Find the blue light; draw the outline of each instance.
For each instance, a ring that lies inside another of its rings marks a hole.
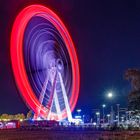
[[[75,119],[81,119],[83,117],[79,115],[77,115],[76,114]]]

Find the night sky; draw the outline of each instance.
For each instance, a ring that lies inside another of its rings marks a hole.
[[[112,104],[120,103],[120,106],[123,107],[127,106],[127,96],[131,88],[129,82],[124,79],[124,75],[125,71],[129,68],[140,68],[140,4],[139,0],[101,0],[103,1],[97,0],[4,0],[0,2],[0,113],[9,113],[13,114],[22,112],[26,113],[28,109],[25,104],[20,95],[15,83],[11,67],[10,58],[10,34],[12,29],[12,25],[16,16],[21,9],[28,5],[37,3],[47,6],[57,13],[57,14],[64,22],[71,35],[76,47],[78,55],[80,66],[81,83],[80,90],[79,99],[77,104],[77,108],[81,108],[85,111],[91,111],[91,109],[99,108],[102,103],[106,103],[109,107]],[[111,90],[115,93],[114,100],[110,101],[105,97],[106,93]]]

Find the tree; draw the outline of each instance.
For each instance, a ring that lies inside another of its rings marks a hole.
[[[139,113],[140,111],[140,70],[136,69],[128,69],[125,74],[125,78],[131,82],[132,89],[128,96],[128,108],[130,111],[134,111],[136,114],[136,112]]]
[[[8,120],[9,119],[9,115],[7,114],[2,114],[1,117],[2,120]]]
[[[14,120],[14,115],[10,115],[8,116],[9,120]]]
[[[27,113],[27,119],[31,119],[33,116],[33,114],[31,110]]]
[[[128,69],[125,74],[125,78],[131,82],[132,90],[136,91],[140,91],[140,70],[136,69]]]
[[[25,119],[25,115],[23,114],[24,113],[20,114],[20,120],[24,120]]]
[[[21,114],[16,114],[14,118],[16,119],[14,120],[24,120],[25,119],[25,115],[23,113]]]

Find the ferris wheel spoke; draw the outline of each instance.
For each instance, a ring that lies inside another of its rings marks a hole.
[[[72,121],[72,116],[69,103],[66,91],[64,84],[63,79],[60,72],[58,72],[59,77],[60,81],[61,89],[62,87],[62,92],[64,100],[64,103],[66,108],[66,112],[68,116],[68,119],[71,123]]]
[[[40,104],[42,104],[46,91],[47,86],[49,78],[49,76],[46,77],[48,78],[46,78],[42,88],[42,90],[40,94],[39,100]]]
[[[62,119],[61,115],[61,111],[59,102],[58,97],[56,90],[56,83],[57,75],[57,71],[54,78],[55,79],[51,81],[53,89],[52,90],[52,96],[51,94],[52,98],[51,100],[50,98],[51,104],[50,102],[51,106],[50,104],[50,110],[48,116],[47,120],[48,119],[49,121],[50,117],[50,114],[51,116],[53,101],[56,108],[56,110],[58,117],[59,120]]]
[[[34,117],[35,119],[39,117],[41,108],[45,94],[46,94],[46,90],[49,78],[49,76],[47,76],[43,85],[42,90],[39,97],[40,106],[39,107],[37,110],[37,114],[34,114]],[[49,74],[48,73],[48,75],[49,75]]]
[[[54,94],[54,101],[56,109],[57,115],[58,115],[58,119],[61,120],[61,111],[59,102],[58,97],[56,90],[56,89],[55,87]]]

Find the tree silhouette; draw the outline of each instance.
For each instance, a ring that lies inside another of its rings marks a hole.
[[[33,114],[31,110],[27,113],[27,119],[29,119],[33,118]]]
[[[136,112],[140,112],[140,70],[136,69],[128,69],[125,74],[125,78],[131,82],[132,89],[128,96],[128,108],[130,111],[134,111],[136,114]]]

